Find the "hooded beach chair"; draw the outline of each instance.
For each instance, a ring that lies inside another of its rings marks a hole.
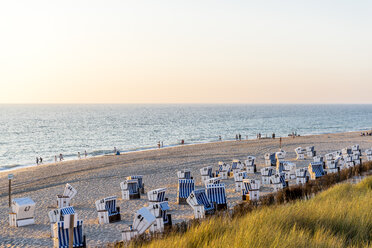
[[[218,167],[219,167],[217,171],[216,172],[216,176],[220,177],[221,180],[225,180],[229,177],[228,176],[230,169],[230,165],[225,163],[221,161],[218,163]]]
[[[160,189],[155,189],[148,192],[147,194],[149,202],[161,202],[168,201],[168,198],[165,197],[166,189],[167,188],[158,188]]]
[[[296,169],[295,174],[296,172],[296,184],[304,184],[308,181],[307,168],[300,168]]]
[[[235,159],[232,162],[230,170],[228,172],[228,176],[230,176],[230,177],[234,175],[234,173],[237,173],[243,170],[244,168],[244,164],[242,164],[239,160]]]
[[[129,176],[125,179],[130,180],[137,179],[138,181],[138,186],[140,190],[140,193],[143,194],[145,193],[145,189],[144,186],[145,188],[144,184],[145,185],[143,181],[143,176],[141,175],[131,175],[133,176]]]
[[[365,153],[367,160],[368,161],[372,161],[372,149],[367,149],[365,152]]]
[[[67,183],[65,187],[64,191],[62,195],[57,195],[57,208],[61,208],[65,207],[70,206],[71,199],[74,198],[77,193],[77,190],[71,186],[71,185]]]
[[[187,169],[185,169],[178,171],[177,174],[178,179],[194,179],[191,176],[191,171]]]
[[[326,173],[323,168],[323,163],[319,163],[311,162],[308,167],[308,170],[310,177],[311,180],[314,180],[320,177],[321,177],[326,174]]]
[[[314,150],[314,146],[309,146],[305,148],[306,152],[306,156],[309,158],[314,158],[312,157],[316,156],[316,151]]]
[[[155,203],[150,203],[147,209],[155,216],[156,220],[151,226],[150,229],[151,232],[162,232],[164,229],[164,227],[168,227],[172,226],[172,223],[171,214],[168,214],[169,206],[168,202],[166,200],[165,202]]]
[[[205,189],[197,189],[199,190],[194,190],[189,196],[187,199],[187,203],[193,208],[195,218],[200,219],[198,218],[203,218],[207,215],[210,215],[214,213],[214,207],[212,203],[210,203],[208,198],[205,192]]]
[[[272,176],[271,177],[271,182],[273,186],[274,192],[275,192],[281,189],[288,187],[288,181],[285,180],[285,176],[284,173],[277,173]]]
[[[295,150],[296,154],[296,160],[303,160],[305,155],[306,150],[301,147],[297,147]]]
[[[243,179],[247,179],[248,177],[248,175],[246,171],[243,171],[239,172],[235,174],[234,173],[235,188],[235,192],[241,192],[242,190],[242,183]]]
[[[277,161],[280,160],[281,160],[285,159],[286,153],[285,151],[281,150],[280,151],[275,153],[275,157]]]
[[[190,194],[195,188],[195,183],[193,179],[178,179],[178,190],[177,192],[178,204],[187,204],[186,200]],[[210,180],[209,178],[208,180]]]
[[[268,166],[276,166],[276,162],[275,153],[266,153],[265,156],[265,165]]]
[[[128,179],[123,182],[120,183],[121,190],[122,194],[122,199],[126,200],[135,199],[140,199],[140,191],[138,179]]]
[[[35,224],[34,215],[35,207],[35,203],[31,198],[27,197],[23,198],[14,198],[11,203],[11,208],[12,212],[9,215],[9,222],[10,226],[17,227],[25,226]]]
[[[202,184],[204,184],[205,180],[209,179],[214,177],[212,171],[212,166],[206,166],[208,167],[204,167],[200,169]]]
[[[260,185],[260,181],[255,179],[243,179],[242,186],[243,184],[242,191],[242,200],[245,201],[255,201],[259,200],[259,193]]]
[[[247,173],[253,174],[257,171],[255,162],[256,158],[252,156],[248,156],[247,160],[245,161],[246,169]]]
[[[142,234],[153,225],[156,221],[156,220],[155,216],[151,213],[149,209],[145,207],[143,207],[136,212],[134,219],[133,224],[127,227],[122,233],[122,239],[124,242],[128,242],[133,238],[137,236]]]
[[[116,206],[117,201],[117,197],[116,196],[112,196],[97,201],[95,202],[97,211],[98,213],[98,219],[100,224],[116,222],[121,220],[120,212],[120,208]]]
[[[54,240],[54,247],[63,248],[69,248],[70,233],[69,228],[70,224],[69,222],[69,218],[65,218],[67,220],[55,222],[53,230],[54,234],[53,242]],[[75,220],[73,226],[73,247],[76,248],[85,248],[86,246],[86,242],[85,235],[83,235],[83,221],[81,220]]]
[[[206,187],[207,194],[209,202],[215,205],[215,209],[218,210],[228,209],[227,208],[226,195],[225,188],[225,184],[223,183],[219,183],[221,184],[207,184]]]
[[[63,221],[65,220],[65,216],[72,215],[76,216],[75,217],[75,221],[79,220],[78,219],[78,216],[73,207],[71,206],[67,207],[66,207],[49,211],[48,215],[50,220],[51,226],[51,234],[52,238],[56,238],[54,236],[54,227],[57,222]]]
[[[262,184],[267,185],[271,184],[270,183],[270,179],[273,174],[273,169],[270,165],[270,167],[265,167],[261,169],[261,172]]]

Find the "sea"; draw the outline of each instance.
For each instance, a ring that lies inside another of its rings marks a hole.
[[[256,139],[258,132],[263,137],[271,137],[273,132],[278,137],[285,137],[294,132],[300,135],[306,135],[368,130],[372,129],[372,105],[273,105],[265,104],[261,105],[173,104],[158,104],[92,105],[0,105],[0,170],[10,170],[21,167],[36,166],[36,157],[43,157],[43,163],[54,162],[55,155],[63,154],[65,160],[77,159],[79,151],[83,157],[86,150],[89,157],[100,156],[113,153],[114,147],[122,153],[152,149],[157,149],[158,141],[162,142],[164,147],[178,146],[183,139],[186,145],[219,141],[219,136],[224,140],[234,140],[237,134],[241,134],[242,139]]]

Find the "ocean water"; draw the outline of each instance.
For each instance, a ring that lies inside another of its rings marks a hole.
[[[44,163],[53,162],[54,156],[62,153],[66,160],[76,159],[79,151],[83,156],[85,149],[89,156],[97,156],[112,153],[115,146],[122,152],[156,148],[158,141],[163,141],[165,147],[177,145],[183,138],[186,144],[209,142],[217,141],[219,136],[224,140],[233,140],[239,132],[244,140],[247,136],[251,139],[256,138],[257,133],[271,135],[274,131],[277,137],[283,137],[294,131],[301,135],[329,133],[364,130],[372,128],[372,105],[0,105],[0,170],[7,170],[23,166],[35,165],[36,156],[43,157]]]

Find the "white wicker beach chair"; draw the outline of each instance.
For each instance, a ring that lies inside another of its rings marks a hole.
[[[194,190],[189,196],[187,199],[187,203],[192,207],[194,211],[194,215],[196,219],[204,218],[206,215],[210,215],[214,213],[214,208],[213,204],[210,203],[208,198],[205,192],[205,189],[197,189],[199,190]]]
[[[248,156],[247,160],[245,161],[246,169],[247,173],[252,174],[256,173],[256,166],[255,162],[256,158],[252,156]]]
[[[273,169],[270,165],[270,167],[265,167],[261,169],[261,173],[262,183],[264,185],[269,185],[270,183],[270,179],[273,174]]]
[[[178,179],[194,179],[191,176],[191,171],[188,169],[185,169],[178,171],[177,174]]]
[[[243,179],[242,185],[242,200],[245,201],[258,201],[260,196],[259,192],[260,186],[260,181],[255,179]]]
[[[122,220],[121,219],[120,213],[120,209],[121,208],[117,207],[117,198],[116,196],[113,196],[98,200],[95,203],[98,214],[98,219],[100,224],[110,223],[114,222]]]
[[[140,199],[140,191],[138,179],[128,179],[123,182],[120,183],[121,190],[122,194],[122,199],[126,200],[135,199]]]
[[[308,180],[308,175],[307,168],[298,168],[298,170],[297,168],[295,172],[296,174],[296,184],[305,184]]]
[[[61,208],[70,206],[71,202],[71,199],[73,199],[77,193],[77,190],[71,186],[71,185],[67,183],[65,187],[64,191],[62,195],[57,195],[57,208]]]
[[[151,214],[150,210],[145,207],[143,207],[137,211],[134,218],[133,225],[128,227],[127,229],[122,232],[122,239],[125,243],[129,241],[133,238],[144,233],[146,230],[150,228],[150,226],[156,222],[156,217],[152,214]]]
[[[274,192],[275,192],[281,189],[288,187],[288,181],[285,180],[285,176],[284,173],[277,173],[272,176],[271,177],[271,182],[273,186]]]
[[[35,203],[31,198],[27,197],[23,198],[14,198],[11,203],[11,207],[12,211],[9,215],[9,220],[10,226],[17,227],[25,226],[35,224],[34,215],[35,207]]]

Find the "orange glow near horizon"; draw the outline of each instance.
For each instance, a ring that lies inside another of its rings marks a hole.
[[[372,35],[370,31],[372,17],[369,12],[372,3],[367,1],[350,2],[346,1],[279,1],[256,2],[238,1],[188,1],[183,3],[174,1],[88,1],[71,1],[55,2],[39,0],[35,1],[10,1],[0,4],[0,28],[2,35],[0,42],[0,103],[372,103],[372,70],[370,60],[372,56]]]

